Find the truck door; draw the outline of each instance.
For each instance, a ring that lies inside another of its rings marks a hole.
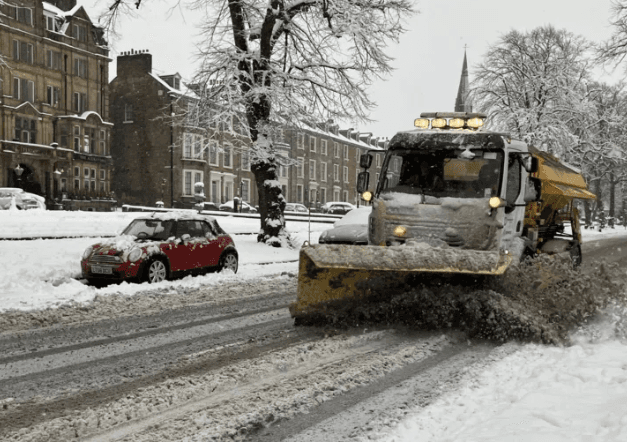
[[[515,152],[509,152],[507,160],[507,171],[505,195],[506,205],[504,209],[505,213],[504,218],[504,228],[502,240],[502,248],[513,252],[517,245],[514,241],[514,238],[520,237],[522,232],[525,212],[524,191],[524,184],[526,181],[527,173],[523,167],[520,158],[520,154]]]

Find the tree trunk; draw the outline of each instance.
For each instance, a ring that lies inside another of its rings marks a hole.
[[[614,228],[615,214],[615,201],[616,183],[615,178],[613,173],[610,173],[609,180],[610,178],[610,183],[609,190],[610,194],[609,207],[609,213],[608,224],[610,228]]]
[[[251,164],[251,168],[254,173],[258,191],[259,199],[259,209],[261,224],[261,230],[257,238],[258,242],[263,242],[276,247],[288,246],[288,237],[285,227],[285,219],[283,213],[286,203],[282,194],[277,172],[277,164],[275,159],[271,158],[263,161],[257,161]]]

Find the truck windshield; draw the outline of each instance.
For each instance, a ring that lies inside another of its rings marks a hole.
[[[502,150],[494,149],[490,150],[466,148],[467,149],[412,150],[400,150],[392,152],[387,156],[382,168],[377,193],[381,194],[395,192],[400,193],[429,195],[437,197],[480,198],[495,196],[499,195],[502,172],[503,158]]]

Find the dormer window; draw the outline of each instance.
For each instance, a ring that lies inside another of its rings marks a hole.
[[[88,41],[87,40],[87,34],[86,27],[82,25],[74,24],[73,27],[73,37],[78,40],[84,42]]]
[[[45,18],[46,30],[55,32],[58,31],[55,17],[52,15],[45,14]]]

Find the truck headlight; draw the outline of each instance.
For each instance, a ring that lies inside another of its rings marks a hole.
[[[132,262],[136,262],[141,256],[142,254],[142,250],[138,248],[133,248],[130,252],[128,256],[128,261]]]
[[[401,237],[405,237],[407,233],[407,228],[403,226],[398,226],[396,227],[395,227],[393,232],[395,236]]]
[[[88,259],[91,254],[92,254],[93,250],[93,246],[88,246],[90,247],[86,248],[82,256],[83,261],[84,260]]]
[[[366,201],[370,201],[372,198],[372,193],[370,191],[366,191],[362,194],[362,198]]]
[[[489,206],[494,209],[495,209],[502,206],[503,204],[503,200],[502,200],[498,197],[491,197],[489,201]]]

